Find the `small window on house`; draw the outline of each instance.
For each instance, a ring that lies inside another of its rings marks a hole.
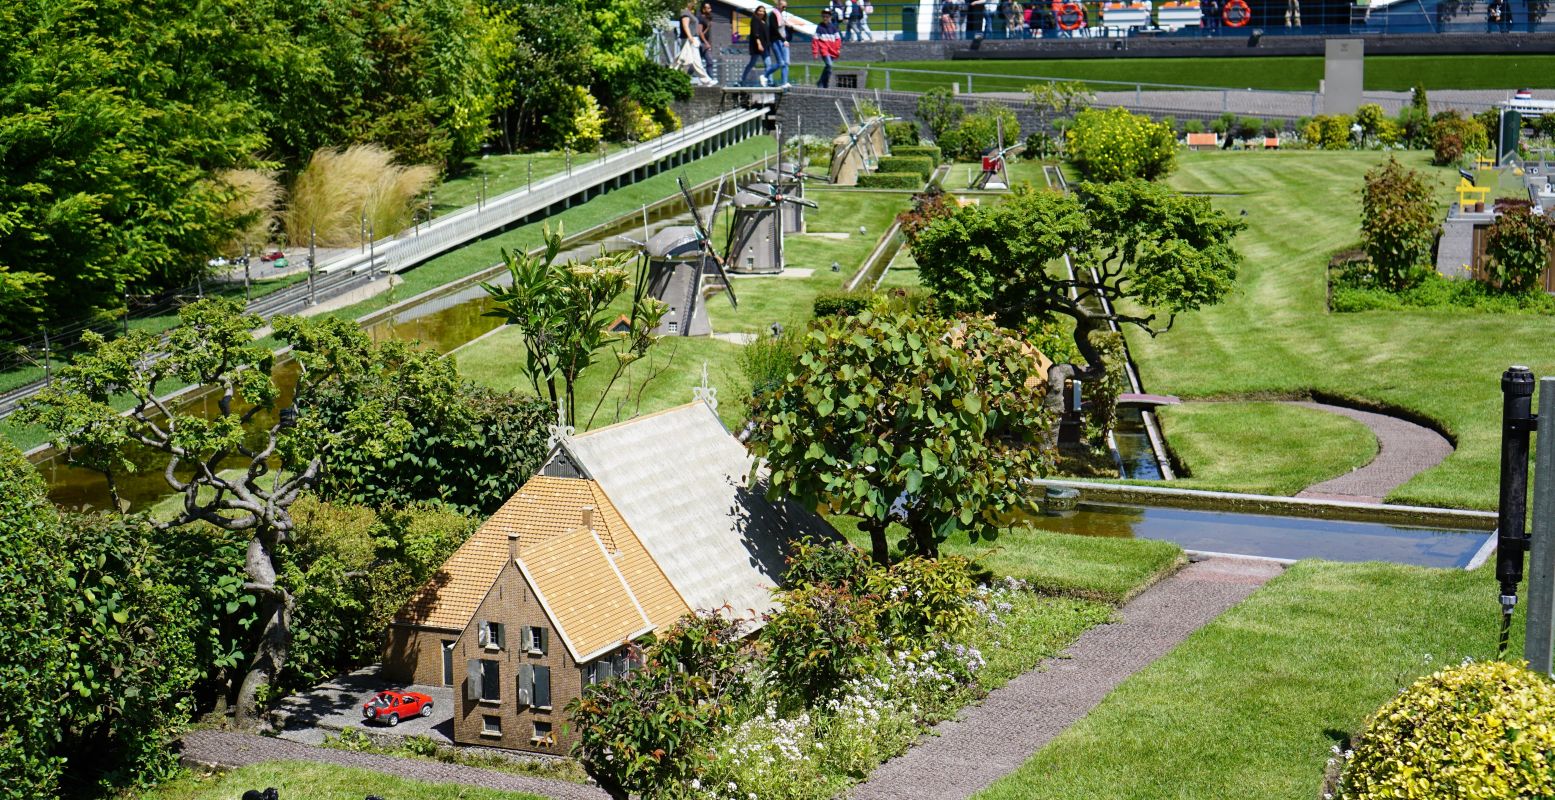
[[[483,715],[481,735],[486,736],[500,737],[502,735],[501,726],[501,717],[494,715]]]
[[[533,726],[532,744],[554,744],[554,740],[552,736],[552,723],[545,721],[534,721]]]
[[[670,320],[667,324],[667,330],[670,335],[674,335],[678,333],[678,324],[675,320]]]
[[[548,630],[542,626],[527,626],[525,630],[525,649],[532,653],[543,655],[548,652]]]
[[[480,660],[481,675],[480,686],[480,701],[500,702],[500,665],[498,661],[492,660]]]
[[[487,621],[481,621],[478,626],[478,643],[481,648],[500,649],[504,646],[504,627],[502,623]]]

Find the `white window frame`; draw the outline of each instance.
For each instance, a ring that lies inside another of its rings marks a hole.
[[[555,745],[554,731],[554,727],[550,721],[540,720],[533,721],[532,735],[530,740],[531,744]],[[540,733],[540,726],[545,726],[547,732],[542,736]]]
[[[480,735],[484,737],[502,738],[502,719],[500,715],[489,715],[482,715],[482,727]]]

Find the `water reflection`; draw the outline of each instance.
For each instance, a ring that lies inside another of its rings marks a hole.
[[[1167,540],[1191,550],[1291,559],[1314,558],[1351,562],[1375,560],[1432,567],[1465,567],[1490,535],[1479,531],[1457,531],[1360,522],[1187,509],[1082,503],[1075,510],[1027,517],[1026,523],[1043,530],[1089,536],[1124,537]]]

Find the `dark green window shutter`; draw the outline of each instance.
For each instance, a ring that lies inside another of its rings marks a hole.
[[[548,629],[544,627],[537,627],[537,631],[538,649],[542,655],[548,654]]]
[[[533,667],[533,705],[537,707],[543,707],[547,708],[551,706],[551,671],[549,666],[538,666]]]

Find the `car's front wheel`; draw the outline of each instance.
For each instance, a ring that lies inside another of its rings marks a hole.
[[[433,701],[428,701],[421,710],[421,716],[426,717],[430,717],[433,712]]]
[[[399,715],[396,713],[390,713],[386,720],[389,727],[396,727],[400,721]]]

